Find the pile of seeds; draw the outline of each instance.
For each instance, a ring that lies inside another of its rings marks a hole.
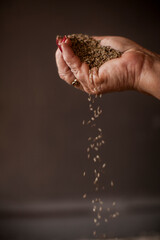
[[[98,68],[107,61],[112,59],[117,58],[121,56],[121,52],[114,49],[109,46],[102,46],[100,43],[100,41],[98,41],[91,37],[87,35],[81,34],[72,34],[67,36],[71,41],[72,44],[72,48],[75,54],[76,55],[80,58],[81,62],[86,62],[89,66],[90,69],[94,67],[96,67]]]

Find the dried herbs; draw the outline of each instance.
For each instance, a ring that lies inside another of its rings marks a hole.
[[[72,34],[67,36],[70,40],[71,40],[72,46],[71,46],[76,56],[77,55],[79,57],[82,62],[86,62],[89,66],[90,69],[94,67],[95,67],[99,68],[102,64],[109,60],[120,57],[122,53],[114,49],[109,46],[102,46],[100,43],[100,41],[98,41],[91,37],[87,35],[81,34]]]

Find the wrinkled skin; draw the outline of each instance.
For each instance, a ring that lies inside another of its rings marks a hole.
[[[150,94],[159,99],[160,99],[160,55],[153,53],[134,42],[133,41],[123,37],[105,36],[100,37],[93,37],[96,39],[101,41],[101,45],[107,46],[111,46],[113,48],[122,52],[122,56],[119,58],[113,59],[103,64],[99,69],[95,68],[90,69],[89,71],[89,67],[86,63],[82,63],[78,57],[74,54],[71,47],[71,43],[69,39],[65,39],[65,41],[60,40],[60,46],[61,50],[58,48],[56,52],[56,61],[60,78],[67,82],[67,83],[71,85],[75,78],[80,82],[80,86],[78,88],[90,94],[97,94],[110,92],[117,91],[132,90],[136,90]]]

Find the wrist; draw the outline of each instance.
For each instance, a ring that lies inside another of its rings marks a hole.
[[[140,75],[139,84],[139,90],[143,92],[147,93],[155,97],[160,100],[160,55],[151,53],[147,50],[145,54],[143,66],[142,71]]]

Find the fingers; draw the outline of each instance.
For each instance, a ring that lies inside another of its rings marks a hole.
[[[89,81],[89,67],[86,63],[82,63],[78,57],[78,56],[75,55],[72,49],[67,43],[63,43],[61,46],[62,48],[63,58],[65,62],[68,66],[75,77],[80,83],[84,90],[85,91],[89,93],[91,93],[93,91],[93,87],[91,83]]]
[[[75,78],[73,73],[72,73],[70,69],[66,63],[63,58],[63,56],[60,50],[58,49],[57,48],[56,55],[56,64],[57,62],[58,71],[60,78],[64,80],[69,84],[71,84],[71,83],[74,79]]]
[[[75,79],[75,77],[71,70],[68,66],[64,60],[62,53],[58,48],[55,55],[56,55],[56,62],[58,70],[58,71],[60,78],[67,82],[70,85],[72,85],[72,83]],[[83,92],[84,90],[82,86],[81,84],[79,87],[78,85],[78,89],[82,90]]]

